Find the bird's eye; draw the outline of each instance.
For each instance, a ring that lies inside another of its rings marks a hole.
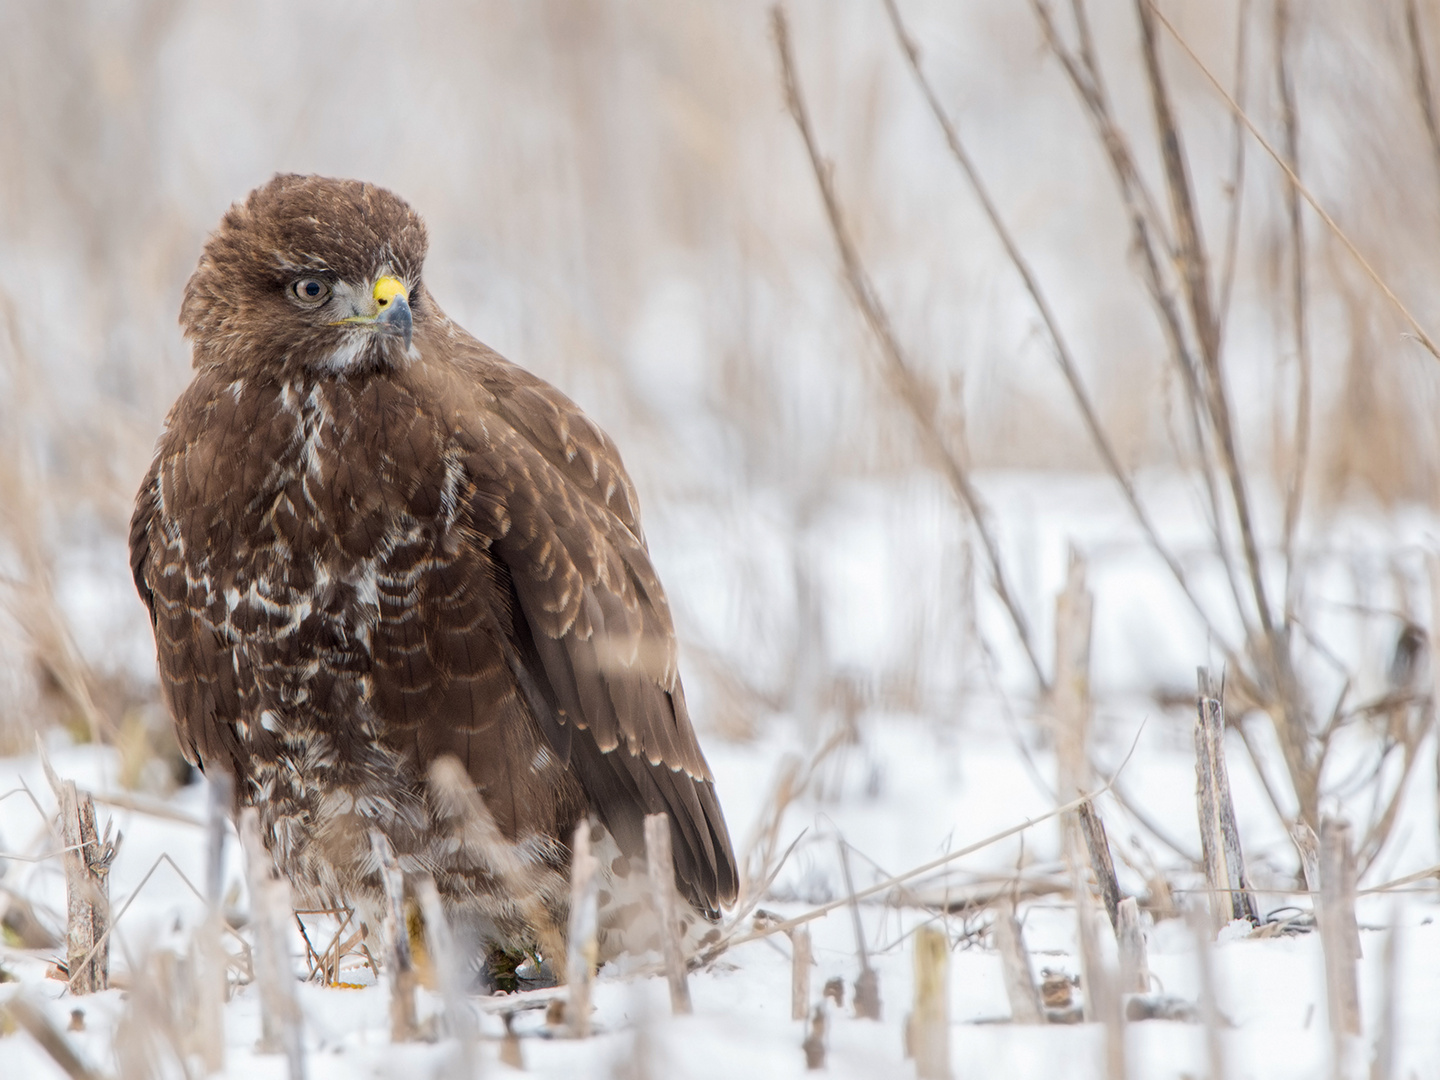
[[[331,289],[325,282],[312,278],[305,278],[297,281],[292,285],[291,290],[296,299],[308,305],[318,304],[330,295]]]

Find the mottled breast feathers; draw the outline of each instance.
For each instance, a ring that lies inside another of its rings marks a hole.
[[[625,855],[643,854],[643,816],[666,812],[672,823],[677,883],[694,907],[712,916],[737,895],[737,867],[710,773],[686,710],[669,607],[645,545],[634,490],[610,439],[559,391],[490,351],[446,318],[419,279],[425,232],[409,208],[378,188],[313,178],[277,178],[269,204],[262,189],[228,215],[187,291],[187,326],[195,346],[197,376],[173,408],[137,502],[131,533],[132,571],[153,620],[163,689],[188,754],[203,766],[233,772],[243,801],[290,806],[270,822],[281,866],[319,893],[345,890],[346,821],[381,822],[397,848],[461,890],[468,871],[426,834],[437,826],[423,790],[428,765],[446,754],[458,757],[503,833],[563,869],[570,830],[589,813],[600,819]],[[333,334],[316,318],[284,333],[295,298],[274,300],[295,273],[312,273],[340,298],[388,273],[413,309],[414,342]],[[361,240],[340,242],[347,214],[367,222]]]

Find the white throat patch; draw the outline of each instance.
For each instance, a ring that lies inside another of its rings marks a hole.
[[[321,370],[331,374],[343,374],[353,370],[362,354],[372,342],[373,338],[368,332],[352,332],[347,334],[342,344],[334,350],[318,365]]]

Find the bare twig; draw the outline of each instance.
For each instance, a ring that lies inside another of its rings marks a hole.
[[[1200,368],[1180,308],[1180,302],[1167,281],[1164,268],[1175,258],[1175,244],[1166,238],[1164,222],[1137,167],[1129,145],[1115,119],[1091,40],[1084,0],[1073,0],[1071,5],[1081,43],[1078,56],[1065,45],[1045,0],[1030,0],[1049,48],[1055,54],[1092,122],[1111,167],[1131,228],[1132,246],[1141,258],[1142,280],[1147,289],[1186,392],[1186,415],[1201,468],[1210,528],[1235,602],[1235,612],[1251,637],[1249,611],[1244,601],[1224,530],[1217,484],[1208,463],[1204,418],[1208,414],[1207,399],[1201,383]],[[1226,658],[1237,676],[1244,676],[1233,656]]]
[[[1221,277],[1219,307],[1219,319],[1223,335],[1229,310],[1238,252],[1239,229],[1243,205],[1245,149],[1246,144],[1244,128],[1237,118],[1232,117],[1232,159],[1230,187],[1231,200],[1221,264]],[[1247,53],[1249,0],[1240,0],[1237,12],[1235,42],[1235,99],[1243,106],[1245,102],[1247,82]]]
[[[1054,356],[1079,411],[1089,437],[1122,494],[1148,542],[1163,562],[1214,640],[1224,643],[1210,616],[1194,592],[1182,565],[1158,532],[1100,419],[1066,338],[1034,272],[1006,224],[959,135],[958,129],[940,102],[922,67],[918,46],[907,30],[895,0],[883,0],[901,50],[951,153],[959,165],[985,215],[1032,300],[1049,337]]]
[[[1140,803],[1131,797],[1122,785],[1116,783],[1111,786],[1111,793],[1122,808],[1127,812],[1148,832],[1178,856],[1194,866],[1199,866],[1203,861],[1203,856],[1197,854],[1146,811]]]
[[[1291,314],[1298,370],[1293,435],[1293,471],[1286,488],[1282,543],[1286,564],[1285,622],[1293,621],[1299,585],[1299,575],[1296,570],[1294,544],[1303,502],[1310,447],[1312,368],[1307,323],[1307,290],[1305,241],[1299,194],[1295,184],[1287,177],[1285,190],[1290,239]],[[1290,0],[1276,0],[1274,11],[1274,59],[1279,92],[1286,154],[1297,177],[1300,173],[1298,116],[1292,78],[1290,73],[1288,45],[1291,25]]]
[[[1417,100],[1420,106],[1436,167],[1440,171],[1440,127],[1437,123],[1435,107],[1424,48],[1424,38],[1420,25],[1417,0],[1405,0],[1406,37],[1411,53],[1413,75]]]
[[[1399,746],[1402,754],[1401,773],[1381,812],[1369,825],[1357,849],[1356,858],[1360,876],[1364,874],[1380,855],[1396,824],[1410,778],[1419,759],[1419,751],[1424,740],[1433,725],[1433,712],[1427,708],[1422,712],[1420,722],[1408,725],[1401,735]],[[1375,781],[1378,786],[1381,781],[1378,774]]]
[[[1139,732],[1135,741],[1110,779],[1103,785],[1077,799],[991,835],[975,843],[947,853],[898,875],[893,876],[847,896],[826,903],[791,918],[768,924],[744,934],[722,940],[705,953],[703,959],[710,960],[729,949],[782,932],[822,917],[842,906],[880,894],[993,844],[1031,828],[1035,825],[1075,810],[1083,803],[1107,792],[1127,765],[1138,743]]]
[[[96,803],[115,807],[172,822],[205,828],[210,826],[209,818],[204,819],[169,806],[157,800],[122,792],[91,793]]]
[[[782,6],[772,7],[772,24],[783,77],[787,105],[803,139],[833,238],[836,242],[849,291],[881,349],[887,382],[911,415],[924,448],[970,516],[985,552],[993,587],[1007,613],[1042,693],[1050,684],[1038,659],[1028,622],[1009,583],[989,519],[989,511],[973,482],[968,465],[950,448],[935,419],[935,396],[925,387],[902,350],[845,223],[833,182],[833,169],[820,152],[799,83],[791,48],[788,23]]]
[[[1290,164],[1269,142],[1211,72],[1183,37],[1152,0],[1136,0],[1145,6],[1172,36],[1210,84],[1239,118],[1253,137],[1284,172],[1308,204],[1410,327],[1416,338],[1433,357],[1440,361],[1440,350],[1419,322],[1295,173]]]
[[[1170,103],[1168,85],[1162,73],[1149,0],[1135,0],[1141,29],[1142,50],[1177,236],[1177,258],[1199,350],[1208,415],[1228,484],[1250,580],[1254,604],[1277,670],[1288,667],[1288,649],[1282,649],[1263,579],[1262,566],[1221,360],[1219,328],[1212,305],[1208,265],[1182,138]],[[1288,704],[1290,683],[1281,674],[1279,690]]]

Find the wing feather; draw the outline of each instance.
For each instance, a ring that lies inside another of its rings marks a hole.
[[[712,913],[735,898],[738,882],[735,859],[710,772],[691,725],[677,673],[675,638],[668,605],[644,542],[633,488],[614,445],[565,395],[476,345],[476,373],[491,395],[483,424],[472,420],[468,467],[477,484],[471,512],[493,530],[492,550],[508,574],[513,603],[511,664],[525,700],[557,754],[570,761],[594,808],[626,855],[642,855],[644,815],[663,812],[671,818],[678,885],[693,905]]]

